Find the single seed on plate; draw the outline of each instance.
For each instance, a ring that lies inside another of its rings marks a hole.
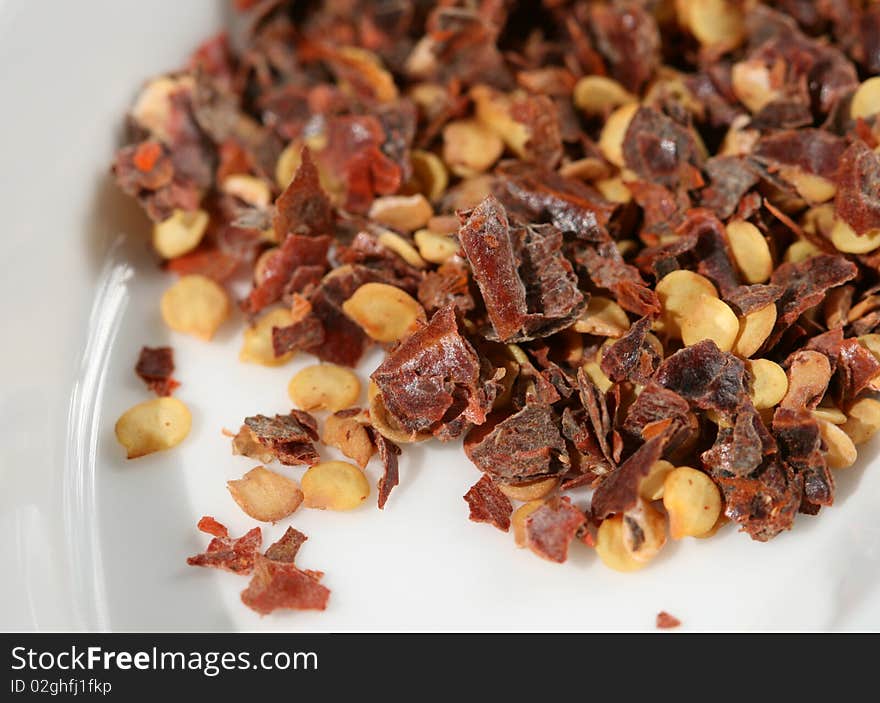
[[[321,438],[324,444],[337,448],[344,454],[355,461],[359,467],[364,468],[376,450],[367,428],[368,420],[366,413],[362,412],[357,415],[351,415],[336,413],[329,416],[325,422]]]
[[[166,324],[175,331],[191,334],[206,341],[210,340],[220,326],[230,314],[230,303],[227,293],[221,286],[211,279],[201,275],[187,275],[182,277],[164,293],[160,302],[161,315]]]
[[[835,221],[831,233],[831,241],[840,252],[854,254],[865,254],[871,252],[880,247],[880,229],[873,229],[861,235],[857,234],[849,224],[839,219]]]
[[[639,491],[640,496],[646,500],[652,501],[661,499],[663,495],[663,487],[666,477],[675,467],[669,462],[665,460],[658,460],[650,467],[649,472],[642,480],[640,484]]]
[[[414,240],[419,253],[423,259],[431,263],[441,264],[459,252],[460,246],[457,240],[445,234],[439,234],[428,229],[420,229],[414,233]]]
[[[452,172],[463,178],[477,175],[489,169],[500,157],[504,149],[504,142],[496,133],[474,118],[449,122],[443,129],[443,159]]]
[[[348,408],[356,404],[361,390],[360,381],[351,370],[332,364],[316,364],[302,369],[291,380],[288,387],[289,396],[296,407],[303,410],[327,410],[334,412]]]
[[[409,264],[417,268],[426,268],[427,264],[416,249],[408,240],[396,233],[389,230],[384,230],[379,235],[377,240],[380,244],[396,254]]]
[[[847,419],[846,414],[838,408],[833,406],[820,406],[811,411],[811,415],[818,420],[822,420],[835,425],[842,425],[846,423]]]
[[[234,196],[253,207],[262,208],[268,207],[272,199],[272,194],[269,185],[263,180],[254,176],[239,174],[233,174],[224,179],[220,189],[225,193]]]
[[[127,451],[127,458],[132,459],[172,448],[182,442],[190,432],[192,421],[191,413],[183,402],[173,397],[160,397],[137,404],[128,410],[120,417],[115,426],[115,434],[118,441]]]
[[[303,501],[303,494],[296,482],[282,475],[258,466],[248,472],[240,479],[227,482],[227,487],[232,497],[246,514],[256,520],[266,522],[275,522],[293,513]]]
[[[371,491],[364,473],[354,465],[339,461],[330,461],[316,464],[308,469],[303,476],[301,483],[305,506],[311,508],[344,511],[354,509],[363,503]]]
[[[446,191],[449,179],[447,170],[442,160],[435,153],[422,150],[413,149],[410,156],[414,175],[420,187],[420,192],[431,202],[438,200]]]

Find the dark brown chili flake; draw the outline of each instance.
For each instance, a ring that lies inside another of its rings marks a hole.
[[[479,358],[474,348],[461,332],[454,307],[448,306],[435,313],[428,324],[403,341],[370,376],[382,392],[385,408],[406,430],[413,432],[431,432],[442,435],[445,427],[460,417],[474,424],[483,424],[493,399],[487,385],[481,383]]]
[[[615,514],[622,514],[635,506],[639,498],[639,490],[642,479],[647,476],[652,466],[662,455],[666,438],[661,435],[648,440],[619,467],[602,480],[593,495],[592,502],[592,515],[598,519],[604,519]]]
[[[840,158],[837,174],[838,188],[834,204],[837,215],[852,227],[857,235],[864,235],[873,230],[880,229],[880,156],[868,147],[863,141],[855,139]]]
[[[136,374],[146,382],[148,388],[159,396],[170,396],[180,384],[171,377],[174,371],[173,351],[171,347],[163,347],[153,348],[144,346],[141,350],[135,369]]]
[[[469,520],[476,522],[488,522],[502,531],[507,532],[511,523],[510,518],[513,508],[511,502],[498,488],[488,474],[484,474],[478,482],[471,487],[463,498],[469,505],[470,511]]]
[[[292,527],[288,527],[285,532],[279,540],[271,545],[265,552],[265,557],[273,561],[289,563],[293,563],[302,545],[308,539],[306,535]]]
[[[491,419],[485,424],[470,431],[465,440],[465,451],[473,463],[481,470],[509,483],[522,483],[563,472],[569,462],[566,445],[560,433],[557,420],[551,408],[544,405],[532,404],[515,413],[494,423]]]
[[[312,443],[318,438],[315,420],[305,411],[294,410],[288,415],[277,415],[273,418],[258,415],[246,418],[240,431],[233,440],[233,452],[265,462],[276,460],[286,465],[314,464],[321,460]]]
[[[373,432],[373,438],[384,468],[384,473],[377,483],[378,495],[378,508],[383,509],[392,490],[399,482],[398,456],[402,453],[400,447],[377,432]]]

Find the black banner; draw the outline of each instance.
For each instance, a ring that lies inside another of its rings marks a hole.
[[[715,689],[723,662],[738,661],[746,649],[752,662],[771,654],[776,667],[802,647],[795,647],[800,636],[717,636],[513,634],[503,635],[453,634],[422,635],[264,634],[79,634],[0,634],[6,676],[0,679],[0,700],[31,700],[39,698],[140,700],[148,696],[193,693],[201,701],[237,699],[245,701],[261,700],[287,693],[293,699],[314,694],[321,701],[336,701],[342,691],[362,691],[368,700],[396,692],[416,701],[443,694],[469,701],[477,689],[490,689],[494,701],[505,690],[524,700],[526,692],[538,693],[572,685],[591,696],[631,694],[638,690],[689,689],[703,682]],[[762,684],[765,695],[774,687]]]

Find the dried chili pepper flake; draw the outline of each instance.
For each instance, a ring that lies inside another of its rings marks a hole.
[[[660,611],[656,617],[656,627],[659,629],[673,629],[679,627],[682,623],[678,618],[665,611]]]
[[[135,369],[136,374],[146,382],[148,388],[159,396],[169,396],[181,384],[171,377],[174,371],[173,350],[169,347],[161,347],[153,348],[144,346],[141,350]]]
[[[294,564],[281,561],[275,561],[265,556],[257,555],[255,559],[252,579],[248,586],[241,594],[241,599],[244,604],[261,615],[265,615],[279,609],[310,610],[325,610],[330,596],[330,590],[319,582],[318,572],[300,570]]]
[[[452,306],[447,306],[434,314],[429,323],[406,339],[394,350],[371,376],[382,392],[386,410],[406,429],[413,432],[430,431],[436,433],[460,417],[475,424],[484,422],[493,398],[481,383],[479,357],[471,344],[461,333],[455,310]]]
[[[472,430],[465,438],[465,452],[478,469],[511,483],[521,483],[562,472],[569,464],[567,448],[559,430],[559,424],[551,408],[545,405],[532,404],[507,417],[497,417],[483,425]]]
[[[254,528],[241,537],[236,539],[229,538],[226,528],[211,517],[205,516],[199,521],[198,526],[201,531],[214,535],[205,552],[187,559],[187,564],[194,566],[200,566],[218,568],[237,573],[246,574],[252,572],[262,541],[262,533],[259,527]]]
[[[535,553],[543,558],[558,563],[564,563],[567,559],[569,545],[586,522],[586,515],[571,503],[569,497],[553,497],[527,516],[525,524],[526,545]]]
[[[488,522],[502,531],[507,532],[510,527],[513,507],[507,496],[503,494],[488,474],[484,474],[477,483],[472,486],[464,496],[464,500],[468,503],[470,510],[469,520],[476,522]]]
[[[401,453],[400,447],[377,432],[373,432],[373,438],[385,471],[377,484],[378,498],[378,508],[383,509],[393,488],[399,484],[399,476],[398,457]]]
[[[641,481],[650,471],[652,465],[660,459],[666,439],[663,435],[648,440],[620,466],[602,480],[593,495],[592,502],[592,514],[598,519],[604,519],[614,514],[621,514],[633,508],[639,499],[639,489]]]
[[[301,547],[309,537],[292,527],[288,527],[282,537],[268,548],[265,553],[265,558],[278,562],[293,563]]]

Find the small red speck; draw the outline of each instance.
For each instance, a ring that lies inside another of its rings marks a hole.
[[[681,625],[681,621],[679,619],[665,611],[660,611],[656,617],[656,627],[660,629],[670,629],[675,628]]]

